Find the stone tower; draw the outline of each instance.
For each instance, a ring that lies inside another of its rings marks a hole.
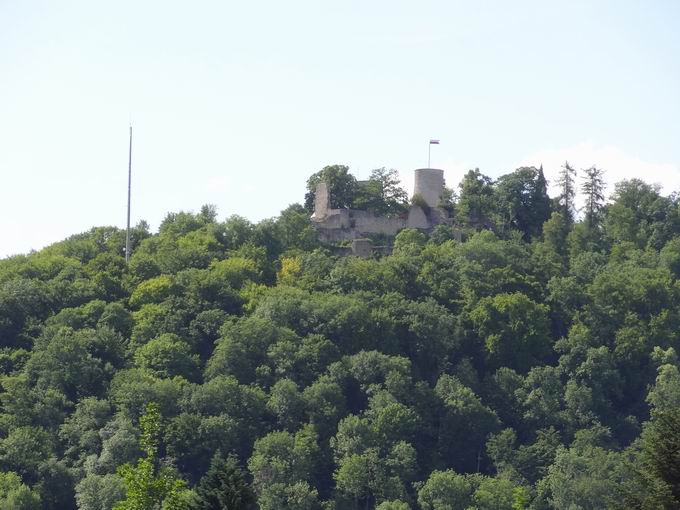
[[[433,209],[438,207],[444,187],[444,173],[442,169],[423,168],[415,170],[415,176],[414,195],[418,195],[422,197],[427,205]]]

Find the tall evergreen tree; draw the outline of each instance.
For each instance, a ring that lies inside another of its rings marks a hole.
[[[560,206],[560,211],[567,222],[569,224],[573,223],[574,217],[574,201],[576,190],[575,178],[576,174],[576,171],[566,160],[564,165],[563,165],[558,178],[558,182],[560,189],[560,194],[558,198],[558,202]]]
[[[545,201],[544,207],[547,207],[548,212],[550,209],[550,202],[548,194],[548,182],[545,177],[542,163],[537,171],[536,184],[535,193],[536,191],[536,198]],[[549,211],[547,216],[550,216]]]
[[[589,228],[594,228],[598,226],[601,220],[604,200],[604,187],[605,187],[603,175],[604,171],[594,166],[583,170],[584,174],[581,190],[584,195],[586,200],[585,207],[585,220]]]
[[[533,202],[535,210],[535,218],[541,223],[538,227],[538,233],[540,234],[543,222],[547,221],[551,217],[552,207],[551,200],[548,194],[548,184],[544,174],[543,165],[541,164],[538,170],[535,184]]]
[[[196,496],[192,506],[193,510],[246,510],[254,508],[255,500],[254,493],[245,479],[245,475],[234,456],[230,456],[225,459],[217,452],[213,457],[208,471],[202,478],[195,490]]]
[[[643,465],[647,472],[658,481],[657,486],[664,485],[666,493],[670,493],[675,504],[680,506],[680,409],[676,408],[671,410],[656,411],[653,415],[652,420],[642,435],[643,457]]]

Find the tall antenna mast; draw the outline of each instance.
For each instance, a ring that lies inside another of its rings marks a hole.
[[[132,144],[132,126],[130,123],[129,132],[129,153],[128,176],[128,184],[127,207],[127,225],[126,234],[125,257],[126,263],[129,262],[130,252],[130,226],[131,204],[131,166]]]

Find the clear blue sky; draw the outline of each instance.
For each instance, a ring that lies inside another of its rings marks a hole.
[[[302,200],[306,177],[326,164],[345,163],[361,178],[380,165],[399,169],[409,186],[412,169],[426,165],[428,138],[441,138],[441,145],[433,149],[433,166],[443,167],[451,185],[465,168],[477,167],[494,178],[524,163],[544,163],[550,177],[567,156],[579,167],[602,165],[612,180],[636,175],[663,183],[669,193],[680,186],[680,1],[357,1],[163,2],[118,0],[114,2],[0,0],[0,256],[35,249],[98,224],[124,226],[127,164],[127,128],[131,117],[134,128],[133,222],[145,218],[155,229],[168,211],[198,210],[203,203],[215,203],[222,217],[237,213],[255,221],[275,215],[290,203]]]

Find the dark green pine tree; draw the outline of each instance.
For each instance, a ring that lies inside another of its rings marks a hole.
[[[212,459],[210,467],[206,474],[202,477],[195,489],[196,496],[192,506],[192,510],[250,510],[255,508],[255,495],[245,478],[245,473],[239,465],[235,456],[230,456],[224,459],[218,451]]]
[[[540,235],[543,224],[550,218],[552,211],[552,203],[548,193],[548,184],[543,172],[543,165],[541,164],[538,170],[534,188],[533,205],[535,217],[533,235]]]
[[[581,188],[586,200],[585,207],[585,221],[589,229],[596,229],[601,221],[604,207],[604,189],[605,185],[603,176],[604,171],[593,166],[584,170],[583,182]]]
[[[569,225],[573,224],[575,213],[574,200],[576,193],[576,185],[575,180],[576,172],[574,168],[566,161],[561,170],[557,181],[560,189],[560,194],[558,198],[559,210]]]
[[[680,508],[680,409],[674,409],[654,412],[650,424],[642,434],[643,462],[646,474],[656,479],[656,483],[650,485],[658,490],[662,486],[664,493],[668,494],[673,503],[666,503],[665,508]]]

